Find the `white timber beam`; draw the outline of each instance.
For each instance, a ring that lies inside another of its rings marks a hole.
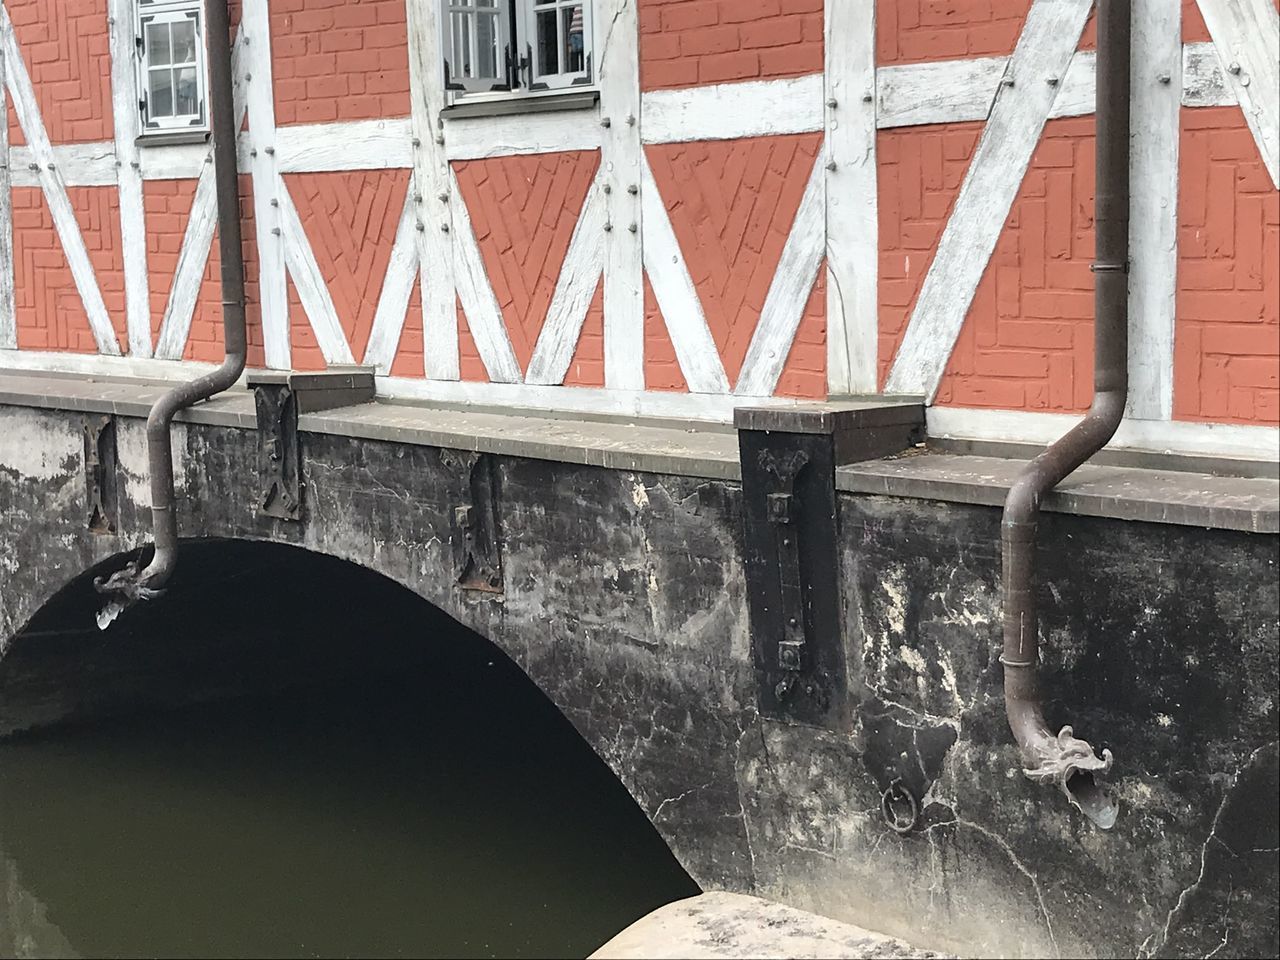
[[[145,209],[138,138],[142,132],[135,64],[136,52],[134,26],[135,0],[110,0],[108,15],[115,162],[118,185],[122,259],[125,294],[127,336],[130,355],[146,358],[152,355],[150,300]]]
[[[1130,202],[1129,345],[1129,417],[1151,420],[1171,420],[1173,408],[1173,360],[1178,261],[1178,185],[1182,66],[1181,6],[1164,0],[1132,0]]]
[[[597,14],[597,47],[600,76],[601,176],[605,198],[604,251],[604,369],[606,386],[613,389],[644,390],[644,292],[642,239],[641,163],[642,157],[638,51],[639,35],[637,0],[601,0]]]
[[[1280,11],[1271,0],[1196,0],[1225,73],[1226,83],[1238,101],[1274,184],[1280,188]]]
[[[53,222],[85,311],[99,354],[119,355],[121,350],[97,282],[93,267],[40,113],[34,89],[19,47],[7,7],[0,2],[0,43],[6,63],[5,80],[20,125],[26,138],[33,168],[48,204]]]
[[[0,350],[17,350],[17,341],[14,282],[12,202],[10,167],[9,135],[6,76],[6,46],[0,43],[0,117],[4,118],[0,125]]]
[[[875,48],[876,13],[874,0],[850,0],[825,4],[826,18],[826,128],[824,142],[826,158],[825,200],[827,279],[827,382],[829,394],[875,393],[877,388],[879,242],[878,237],[878,176],[876,156],[876,85]]]
[[[746,354],[734,392],[737,396],[764,397],[774,394],[801,321],[825,252],[825,166],[821,151],[816,158],[812,171]]]
[[[287,269],[326,364],[352,364],[354,359],[327,285],[322,274],[294,203],[286,185],[282,182],[278,187],[279,215],[283,236]]]
[[[1016,46],[919,295],[904,338],[891,369],[886,388],[891,393],[922,395],[931,403],[979,283],[1006,220],[1082,32],[1091,5],[1090,0],[1034,0]]]
[[[243,56],[248,124],[247,141],[250,151],[250,169],[253,181],[254,214],[259,266],[259,300],[267,367],[286,370],[292,366],[285,247],[280,211],[283,186],[276,156],[276,131],[272,71],[269,0],[244,0],[239,31],[245,44]]]
[[[414,284],[418,278],[419,266],[415,224],[417,214],[411,182],[398,225],[363,361],[382,375],[389,374],[401,339]]]

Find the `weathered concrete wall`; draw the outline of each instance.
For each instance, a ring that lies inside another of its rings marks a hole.
[[[1062,798],[1023,779],[1004,721],[999,671],[998,510],[844,495],[841,509],[849,684],[857,708],[852,729],[834,733],[757,717],[740,555],[741,491],[731,483],[505,458],[495,461],[505,583],[501,598],[458,590],[450,542],[453,507],[470,499],[459,457],[441,449],[303,434],[306,511],[298,524],[257,517],[257,438],[252,432],[185,424],[177,432],[181,527],[186,535],[278,540],[375,568],[499,645],[546,692],[623,781],[692,875],[706,888],[752,892],[964,955],[1039,956],[1270,955],[1276,944],[1277,611],[1276,538],[1060,516],[1045,518],[1043,594],[1050,718],[1115,751],[1121,821],[1109,834],[1092,829]],[[100,560],[145,541],[149,528],[142,422],[119,419],[120,535],[89,535],[78,415],[0,406],[0,649],[61,585]],[[882,822],[880,793],[896,777],[925,801],[921,827],[901,837]],[[0,659],[0,692],[15,663],[38,678],[38,637]]]

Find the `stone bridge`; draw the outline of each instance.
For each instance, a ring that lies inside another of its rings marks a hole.
[[[1277,640],[1276,479],[1218,475],[1220,465],[1103,457],[1053,494],[1041,534],[1048,713],[1118,758],[1109,780],[1122,808],[1114,830],[1096,830],[1056,792],[1025,780],[1004,718],[1000,671],[999,506],[1022,451],[958,449],[921,436],[917,406],[884,402],[739,412],[738,429],[690,422],[521,416],[509,411],[367,403],[356,372],[346,380],[280,376],[189,410],[174,429],[183,553],[170,593],[127,611],[103,634],[92,624],[92,579],[136,556],[150,534],[144,417],[164,384],[42,375],[0,375],[0,734],[142,704],[179,703],[348,668],[372,648],[381,610],[362,605],[357,566],[381,574],[503,651],[552,700],[614,772],[703,889],[750,892],[966,955],[1273,955],[1276,950]],[[351,649],[328,665],[298,646],[273,647],[274,613],[302,603],[332,609],[352,638]],[[207,593],[226,589],[227,570],[239,571],[253,605],[261,636],[224,636]],[[149,642],[135,626],[157,609],[192,613],[184,629]],[[780,517],[778,496],[798,497],[797,515]],[[799,456],[808,465],[801,481],[784,466]]]

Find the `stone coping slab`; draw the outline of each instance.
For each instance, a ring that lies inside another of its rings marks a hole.
[[[638,920],[592,954],[590,960],[717,960],[726,958],[843,958],[940,958],[946,955],[917,948],[904,941],[763,899],[733,893],[708,893],[671,903]]]

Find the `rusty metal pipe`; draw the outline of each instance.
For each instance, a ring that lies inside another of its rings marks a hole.
[[[223,315],[224,361],[215,371],[172,388],[153,405],[148,418],[147,431],[154,545],[154,556],[141,572],[133,562],[107,579],[94,581],[99,591],[111,597],[97,619],[103,630],[129,603],[159,595],[176,567],[178,542],[171,428],[176,413],[231,387],[239,378],[246,364],[245,289],[241,236],[228,0],[206,0],[205,30],[217,203]]]
[[[1117,806],[1096,777],[1110,769],[1113,757],[1107,749],[1099,759],[1090,744],[1075,737],[1070,725],[1053,735],[1044,718],[1038,670],[1039,652],[1035,558],[1037,523],[1043,496],[1110,441],[1124,416],[1128,391],[1128,336],[1130,37],[1130,5],[1128,0],[1099,0],[1096,105],[1095,294],[1095,388],[1092,406],[1082,421],[1028,464],[1009,491],[1002,520],[1004,619],[1003,669],[1007,718],[1021,751],[1026,776],[1036,781],[1054,784],[1097,825],[1107,830],[1115,823]]]

